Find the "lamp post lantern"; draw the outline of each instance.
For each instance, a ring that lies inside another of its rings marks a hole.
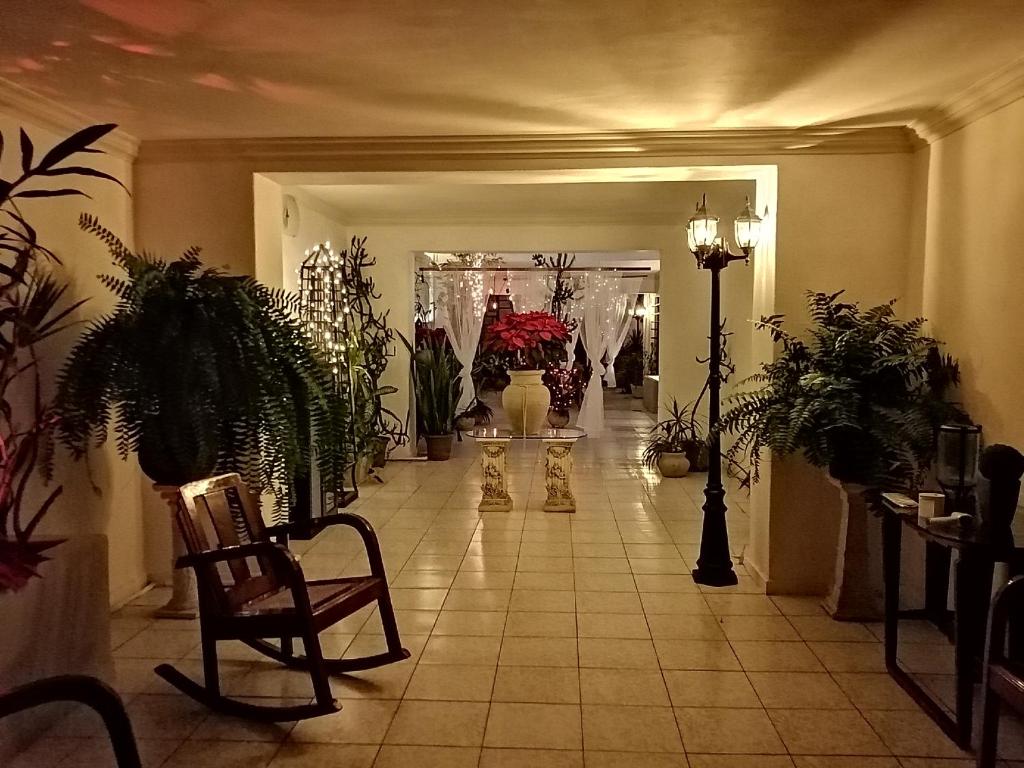
[[[744,209],[734,221],[735,237],[743,255],[732,254],[728,245],[718,234],[718,217],[708,213],[706,199],[702,198],[693,217],[689,219],[687,226],[688,245],[696,260],[698,268],[711,271],[711,286],[709,372],[709,465],[706,485],[699,558],[692,574],[695,583],[713,586],[731,586],[738,582],[730,554],[726,518],[725,491],[722,481],[721,456],[721,439],[716,427],[720,417],[721,355],[721,309],[720,272],[733,261],[742,259],[747,262],[759,239],[762,220],[751,207],[748,199]]]

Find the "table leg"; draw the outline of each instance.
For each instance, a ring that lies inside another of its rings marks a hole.
[[[544,440],[546,447],[545,477],[547,496],[543,509],[546,512],[575,512],[576,508],[570,485],[573,464],[572,453],[573,441],[559,440]]]
[[[951,550],[931,541],[926,541],[925,568],[925,610],[929,621],[945,633],[949,634],[948,609],[949,578],[950,572]]]
[[[482,498],[478,507],[479,511],[487,511],[508,512],[512,510],[512,500],[507,489],[506,464],[506,456],[509,439],[496,438],[496,439],[480,439],[482,475]]]
[[[970,744],[972,735],[973,695],[976,667],[990,603],[991,569],[990,565],[975,557],[967,550],[961,550],[955,571],[955,613],[954,642],[956,689],[955,713],[960,745]]]
[[[884,591],[884,647],[886,668],[891,672],[897,669],[898,633],[899,619],[902,522],[894,513],[885,512],[882,518]]]
[[[154,488],[168,505],[172,540],[172,595],[165,605],[157,609],[154,613],[157,618],[191,620],[197,617],[197,604],[193,573],[191,568],[174,568],[178,558],[186,554],[184,542],[178,527],[176,518],[178,510],[178,486],[170,486],[154,484]]]

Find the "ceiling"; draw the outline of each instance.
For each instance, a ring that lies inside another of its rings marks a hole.
[[[499,222],[503,224],[546,223],[562,224],[611,222],[646,224],[685,225],[702,193],[707,195],[709,207],[728,225],[742,208],[745,195],[754,195],[753,181],[679,181],[658,182],[607,183],[599,182],[500,184],[402,184],[300,185],[298,189],[327,205],[338,219],[353,225],[384,223],[441,223],[449,225],[461,223]]]
[[[495,134],[802,126],[828,124],[902,124],[1019,57],[1024,36],[1024,1],[1004,0],[721,0],[715,3],[680,0],[292,0],[4,0],[0,30],[0,76],[98,119],[115,121],[140,139],[193,138]]]
[[[653,273],[660,272],[660,255],[657,251],[647,250],[632,250],[628,251],[575,251],[570,254],[575,257],[573,268],[591,268],[595,267],[614,268],[645,269]],[[519,268],[536,266],[533,257],[534,253],[524,252],[499,251],[489,255],[499,258],[502,265]],[[452,259],[434,252],[432,262],[443,263]],[[548,257],[554,257],[555,253],[543,253]]]

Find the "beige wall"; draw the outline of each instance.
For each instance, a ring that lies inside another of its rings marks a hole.
[[[1024,302],[1020,301],[1024,278],[1024,260],[1021,255],[1024,229],[1024,98],[986,116],[931,145],[927,192],[927,227],[923,261],[920,272],[923,313],[931,321],[931,332],[947,343],[947,351],[959,359],[963,381],[961,395],[974,420],[983,425],[986,443],[1006,442],[1024,451],[1024,409],[1020,404],[1020,388],[1024,373]]]
[[[62,449],[58,451],[55,480],[64,484],[65,492],[43,524],[46,532],[63,535],[101,533],[109,536],[110,564],[110,600],[115,603],[123,601],[144,586],[148,577],[144,557],[144,522],[140,502],[140,474],[134,457],[122,462],[111,442],[90,454],[88,472],[85,463],[74,463]],[[98,282],[97,275],[114,271],[105,248],[93,237],[78,230],[77,219],[83,210],[98,216],[102,223],[131,245],[133,238],[133,199],[114,184],[91,180],[75,181],[92,199],[76,197],[25,201],[21,207],[26,218],[37,228],[41,242],[55,251],[64,263],[59,269],[70,281],[68,301],[89,298],[76,317],[84,322],[110,309],[113,304],[110,292]],[[7,141],[2,176],[7,177],[14,173],[18,157],[17,129],[24,126],[37,147],[37,156],[71,132],[46,130],[14,114],[0,113],[0,127]],[[75,160],[110,173],[132,188],[132,158],[112,155],[87,155]],[[82,327],[78,326],[59,337],[45,350],[44,369],[50,384]],[[56,549],[53,556],[60,558],[62,549]],[[101,492],[94,492],[92,482]]]

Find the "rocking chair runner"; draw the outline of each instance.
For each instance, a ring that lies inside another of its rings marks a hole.
[[[339,711],[332,694],[328,675],[368,669],[409,658],[409,652],[402,647],[391,601],[378,541],[370,523],[357,515],[346,513],[333,516],[332,522],[353,527],[363,540],[372,573],[366,576],[306,581],[298,560],[283,546],[270,541],[255,499],[237,474],[228,474],[182,485],[177,520],[188,554],[178,560],[177,567],[193,567],[198,585],[201,639],[205,685],[199,684],[166,663],[155,668],[156,673],[183,692],[221,713],[265,721],[294,721]],[[220,694],[216,643],[221,640],[238,640],[287,666],[309,670],[315,701],[306,705],[277,707],[239,701]],[[349,659],[323,659],[318,633],[376,600],[388,649],[382,654]],[[292,638],[301,638],[306,655],[293,655]],[[211,548],[206,531],[210,529],[219,546]],[[266,638],[280,639],[280,647],[267,642]]]

